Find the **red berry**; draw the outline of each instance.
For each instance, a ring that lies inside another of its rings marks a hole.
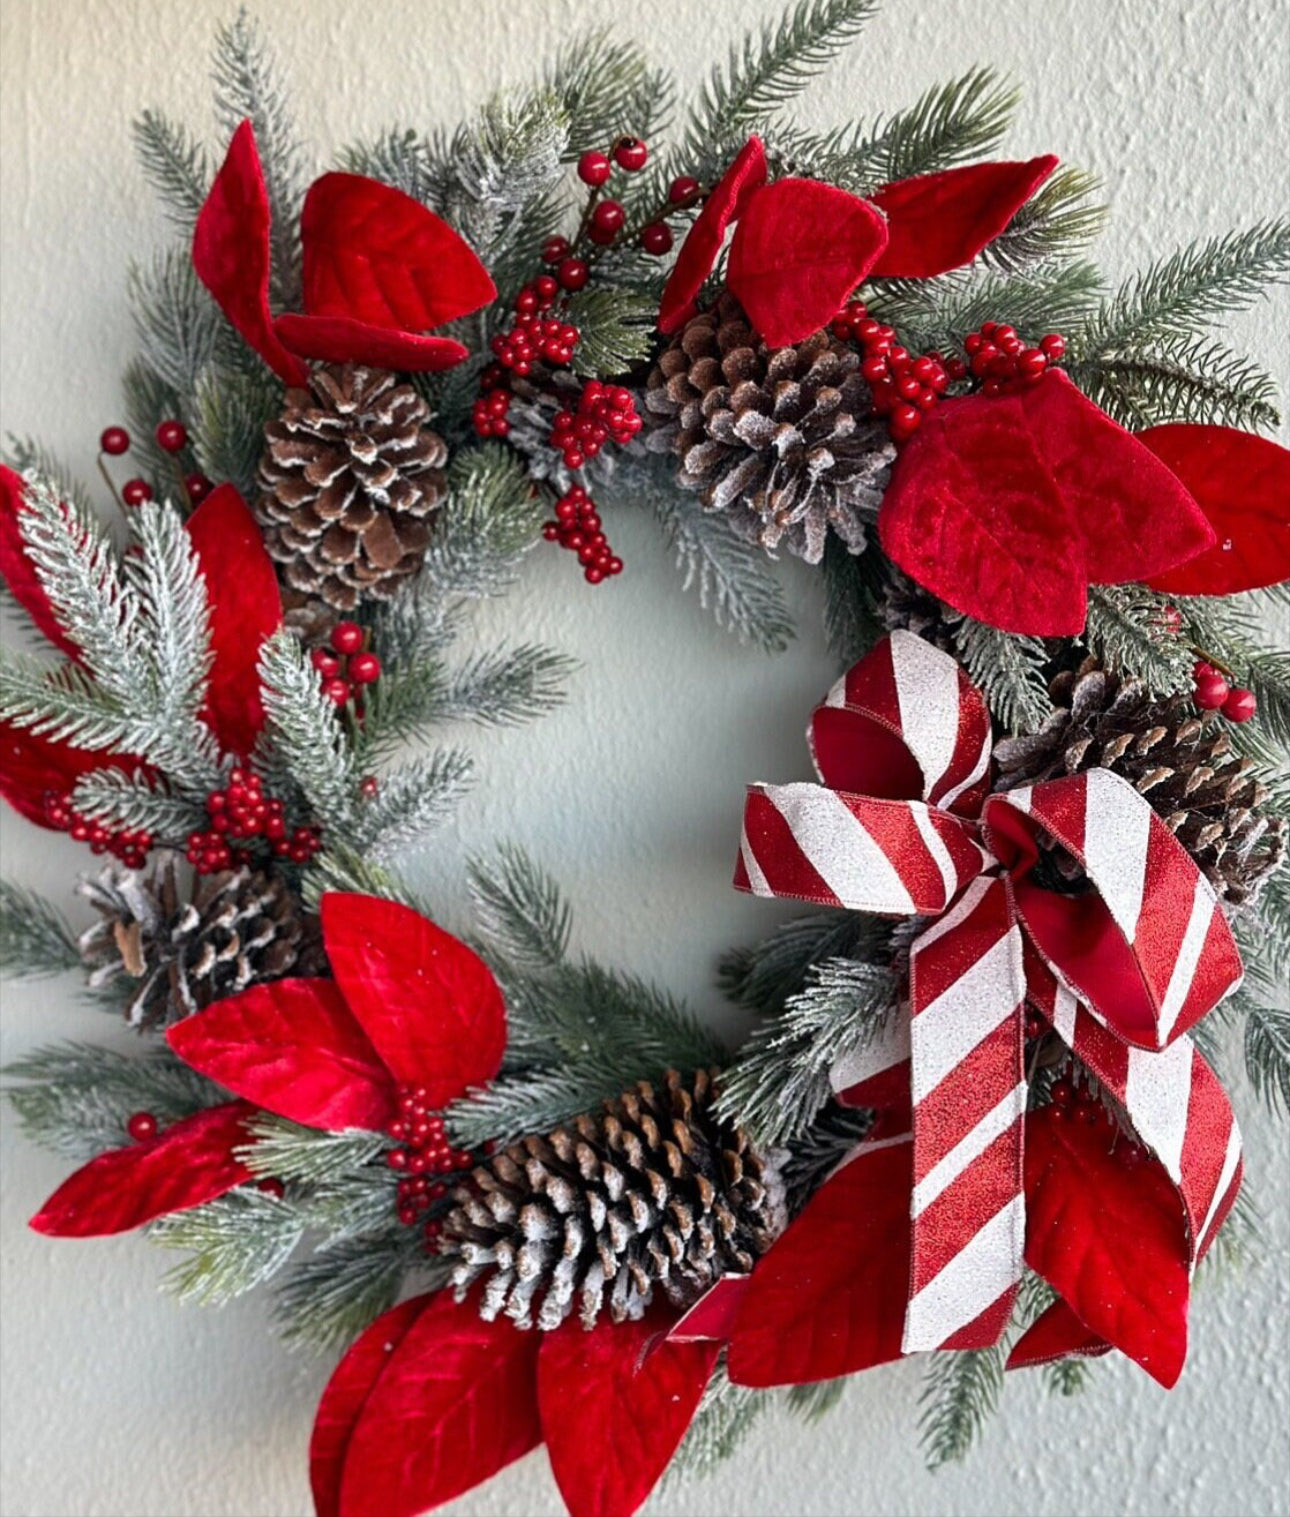
[[[1192,672],[1194,680],[1198,680],[1206,676],[1217,672],[1212,664],[1204,660],[1198,660],[1194,663]]]
[[[130,446],[130,438],[128,432],[121,426],[110,426],[103,431],[100,438],[100,448],[103,453],[113,456],[119,456],[127,452]]]
[[[310,654],[310,660],[313,668],[324,678],[330,679],[340,673],[340,659],[324,648],[317,648]]]
[[[644,141],[633,137],[629,137],[620,140],[614,147],[614,159],[621,168],[629,172],[636,172],[643,168],[648,158],[648,149]]]
[[[285,1186],[282,1180],[276,1177],[268,1177],[258,1182],[256,1187],[258,1191],[279,1200],[285,1196]]]
[[[167,419],[158,424],[155,435],[158,446],[167,453],[178,453],[187,445],[188,435],[182,423],[174,419]]]
[[[345,706],[350,700],[352,693],[350,682],[338,676],[326,680],[322,687],[323,694],[330,700],[339,707]]]
[[[349,678],[354,684],[363,685],[373,683],[380,677],[381,665],[377,656],[370,652],[363,652],[350,659],[348,669]]]
[[[577,169],[578,177],[586,184],[592,187],[599,187],[607,181],[612,171],[612,166],[605,154],[594,150],[584,152],[578,162]]]
[[[682,176],[674,180],[669,188],[668,199],[671,204],[678,205],[687,203],[699,193],[701,187],[698,180],[690,176]]]
[[[133,478],[125,482],[122,488],[122,499],[127,506],[136,507],[153,498],[153,489],[147,481],[141,478]]]
[[[1223,716],[1236,723],[1243,723],[1253,718],[1257,710],[1257,701],[1252,691],[1243,687],[1235,687],[1230,690],[1221,708]]]
[[[364,777],[360,782],[360,793],[367,799],[375,798],[379,792],[379,780],[374,776],[369,775]]]
[[[656,256],[665,255],[673,246],[673,234],[665,222],[655,222],[649,224],[642,229],[640,236],[641,245],[647,253]]]
[[[556,236],[547,240],[543,245],[541,256],[544,263],[556,265],[570,252],[570,245],[568,239],[562,236]]]
[[[194,472],[185,476],[185,487],[190,500],[195,505],[200,504],[211,492],[213,488],[213,482],[203,474]]]
[[[154,1136],[158,1130],[158,1120],[151,1112],[139,1111],[131,1115],[126,1124],[127,1133],[134,1141],[144,1141]]]
[[[1039,346],[1041,350],[1050,362],[1059,362],[1065,354],[1066,344],[1064,337],[1056,332],[1044,336],[1041,340]]]
[[[594,209],[588,229],[588,236],[596,243],[606,245],[611,244],[626,220],[622,204],[609,198],[598,203]]]
[[[1046,356],[1039,348],[1025,348],[1017,357],[1017,369],[1020,374],[1027,377],[1037,377],[1043,373],[1047,366],[1048,361]]]
[[[363,629],[357,623],[350,621],[342,621],[335,626],[331,634],[331,643],[336,652],[345,655],[355,654],[362,648],[364,637]]]
[[[571,291],[581,290],[587,284],[590,273],[589,267],[584,259],[573,257],[567,257],[558,265],[557,277],[562,288]]]
[[[1197,679],[1192,696],[1197,707],[1203,710],[1218,710],[1225,706],[1231,692],[1227,680],[1215,670]]]

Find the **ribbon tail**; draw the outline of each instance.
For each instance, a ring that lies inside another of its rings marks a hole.
[[[914,1142],[911,1284],[903,1342],[903,1352],[987,1347],[999,1339],[1011,1314],[1024,1259],[1023,1123],[1027,1093],[1023,1064],[1025,986],[1022,939],[1003,880],[984,876],[973,882],[952,909],[914,942],[911,958],[911,1054]]]

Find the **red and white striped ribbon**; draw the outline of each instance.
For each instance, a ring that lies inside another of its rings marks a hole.
[[[1184,1198],[1199,1249],[1213,1235],[1240,1184],[1239,1137],[1214,1074],[1180,1034],[1240,981],[1240,958],[1211,888],[1165,825],[1126,781],[1102,769],[990,797],[990,723],[985,701],[953,659],[909,633],[896,632],[846,674],[812,718],[808,738],[823,785],[750,786],[735,882],[743,890],[887,915],[936,917],[911,944],[910,1015],[833,1073],[835,1088],[854,1104],[889,1104],[904,1081],[911,1090],[914,1140],[913,1275],[905,1332],[905,1351],[986,1346],[1003,1332],[1022,1270],[1024,1242],[1022,1046],[1029,960],[1080,1015],[1071,1024],[1079,1051],[1123,1103],[1144,1142],[1159,1153]],[[1080,896],[1059,896],[1030,878],[1042,847],[1055,843],[1079,859],[1095,889]]]

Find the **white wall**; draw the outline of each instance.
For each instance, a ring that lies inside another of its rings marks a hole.
[[[570,707],[541,726],[475,743],[488,778],[439,847],[425,850],[417,868],[426,879],[456,870],[464,850],[500,836],[527,843],[570,887],[585,948],[658,979],[719,1015],[709,976],[719,947],[763,934],[777,911],[728,890],[743,782],[803,776],[802,719],[831,677],[803,576],[790,576],[804,628],[797,646],[777,662],[724,641],[677,589],[656,536],[645,521],[621,513],[608,525],[629,566],[620,582],[590,591],[555,550],[538,553],[524,584],[480,629],[551,639],[585,661]],[[1285,1139],[1240,1090],[1249,1141],[1248,1175],[1269,1219],[1270,1256],[1236,1280],[1206,1283],[1195,1304],[1192,1356],[1181,1387],[1168,1396],[1126,1363],[1099,1365],[1090,1396],[1058,1404],[1025,1378],[1008,1384],[1004,1413],[968,1464],[931,1478],[921,1468],[913,1437],[920,1374],[910,1365],[869,1374],[818,1429],[769,1417],[733,1468],[654,1502],[658,1514],[1019,1514],[1212,1514],[1259,1517],[1290,1511],[1290,1457],[1287,1453],[1290,1188]],[[65,1166],[23,1143],[5,1117],[3,1164],[2,1509],[10,1517],[245,1517],[306,1512],[305,1441],[327,1364],[287,1357],[270,1335],[263,1303],[251,1300],[217,1314],[179,1307],[155,1288],[166,1260],[137,1239],[51,1244],[23,1228]],[[1290,45],[1280,0],[896,0],[802,109],[814,125],[891,109],[970,64],[993,63],[1025,84],[1028,105],[1010,144],[1016,157],[1050,150],[1100,173],[1117,214],[1101,255],[1113,278],[1184,241],[1285,209]],[[122,286],[128,260],[147,256],[164,232],[129,157],[128,120],[148,103],[207,127],[206,53],[214,25],[234,12],[233,0],[3,0],[2,425],[39,434],[90,477],[97,433],[118,415],[116,376],[132,345]],[[301,125],[324,167],[342,141],[386,124],[449,122],[496,87],[521,78],[532,56],[601,19],[645,42],[692,84],[746,24],[776,13],[773,0],[671,0],[646,8],[571,0],[384,1],[277,0],[257,7],[291,68]],[[123,1032],[78,1003],[70,983],[4,989],[3,1059],[66,1035],[127,1045]],[[85,860],[73,845],[3,815],[4,872],[58,894]],[[540,1453],[454,1506],[459,1514],[550,1514],[561,1509]],[[1237,336],[1284,379],[1290,376],[1285,299],[1236,323]]]

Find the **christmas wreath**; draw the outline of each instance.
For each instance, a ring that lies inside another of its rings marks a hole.
[[[181,1296],[217,1303],[273,1280],[286,1335],[341,1356],[318,1409],[309,1462],[321,1517],[412,1516],[471,1488],[542,1442],[573,1517],[627,1517],[672,1464],[695,1471],[730,1451],[777,1386],[807,1415],[828,1409],[849,1374],[917,1352],[931,1355],[925,1436],[933,1462],[963,1453],[1008,1368],[1040,1365],[1067,1392],[1113,1348],[1169,1387],[1183,1370],[1191,1278],[1240,1228],[1241,1140],[1219,1074],[1238,1028],[1253,1088],[1274,1111],[1290,1107],[1290,1021],[1274,990],[1290,970],[1290,887],[1284,867],[1290,656],[1260,642],[1260,611],[1290,577],[1290,454],[1255,430],[1276,424],[1270,379],[1204,331],[1290,271],[1290,230],[1272,222],[1179,251],[1108,297],[1083,253],[1101,220],[1088,177],[1051,157],[990,161],[1015,99],[989,72],[971,72],[886,121],[806,134],[784,107],[867,17],[869,0],[804,0],[720,67],[668,136],[669,81],[622,42],[594,37],[448,136],[391,131],[305,185],[275,72],[245,16],[219,34],[215,69],[223,160],[157,113],[139,118],[140,156],[182,235],[133,281],[141,350],[125,372],[126,423],[102,432],[100,465],[113,525],[36,444],[14,439],[0,482],[0,576],[44,645],[0,662],[0,791],[14,808],[105,858],[76,888],[93,920],[76,933],[52,903],[5,883],[0,945],[10,975],[83,971],[91,994],[143,1034],[136,1055],[63,1044],[10,1066],[8,1096],[28,1134],[79,1164],[31,1220],[46,1235],[87,1238],[135,1228],[185,1256],[172,1277]],[[540,866],[511,847],[474,862],[456,936],[435,922],[396,866],[471,781],[464,752],[423,747],[445,721],[523,722],[563,700],[571,662],[550,647],[471,645],[469,602],[503,591],[544,538],[613,595],[615,513],[646,503],[721,625],[774,652],[791,633],[774,557],[793,553],[822,575],[840,677],[808,720],[817,783],[753,784],[731,849],[737,889],[816,909],[721,963],[724,990],[759,1021],[737,1050],[628,971],[570,955],[568,907]]]

